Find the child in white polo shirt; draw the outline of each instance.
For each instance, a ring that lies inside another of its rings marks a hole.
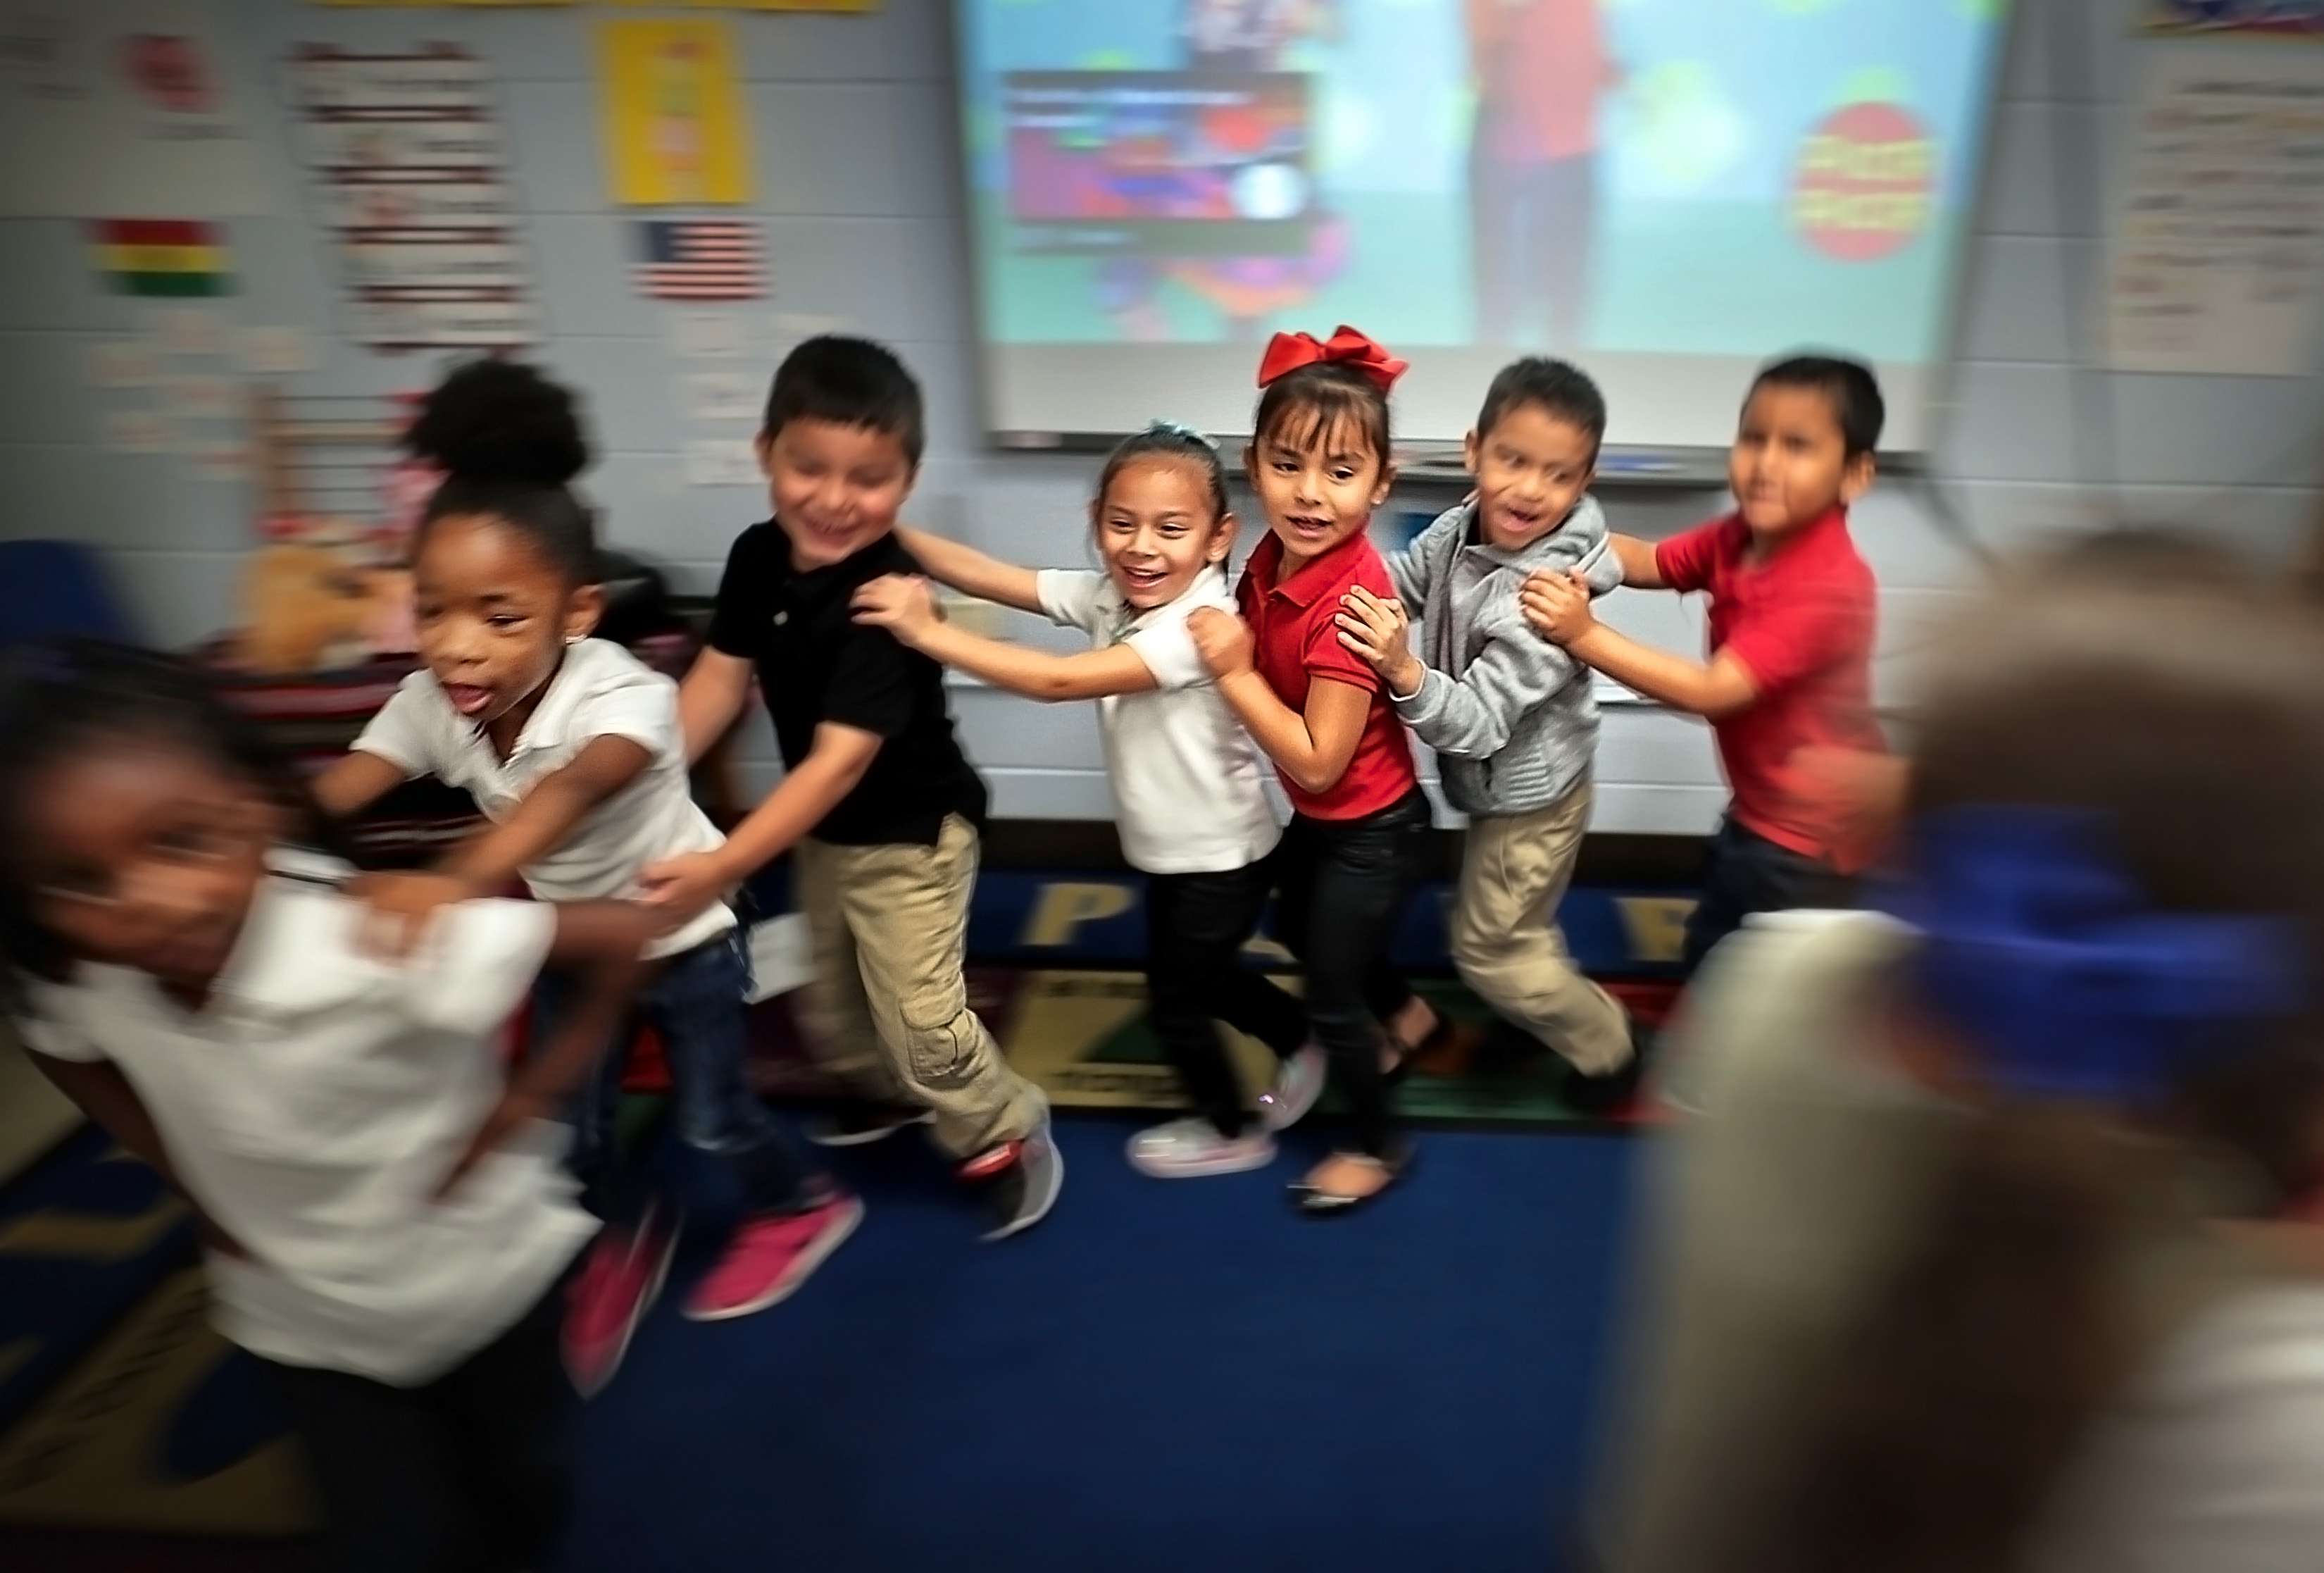
[[[1065,657],[974,636],[939,619],[926,582],[890,576],[857,593],[858,620],[886,625],[904,643],[996,686],[1039,699],[1097,699],[1124,858],[1147,875],[1148,974],[1152,1023],[1199,1113],[1139,1133],[1128,1145],[1130,1162],[1147,1174],[1176,1179],[1257,1169],[1274,1157],[1272,1133],[1303,1116],[1321,1092],[1325,1068],[1296,1000],[1239,961],[1273,887],[1269,858],[1281,833],[1263,788],[1268,768],[1217,692],[1185,625],[1196,607],[1234,608],[1223,569],[1236,530],[1216,449],[1190,429],[1157,422],[1120,444],[1106,463],[1090,515],[1104,570],[1031,570],[999,562],[961,543],[899,528],[907,550],[938,580],[982,598],[1044,615],[1092,635],[1091,651]],[[1275,1050],[1283,1065],[1253,1124],[1213,1022],[1222,1019]]]
[[[650,863],[721,846],[720,835],[691,800],[674,684],[612,643],[588,637],[602,609],[590,517],[566,485],[587,457],[569,394],[521,365],[484,360],[459,369],[430,395],[410,440],[449,476],[426,509],[413,549],[417,625],[426,669],[410,676],[317,789],[327,813],[350,815],[405,779],[427,773],[472,792],[492,826],[452,854],[436,874],[375,881],[374,906],[401,915],[497,890],[520,872],[536,897],[549,900],[633,897]],[[651,943],[652,974],[640,998],[671,1064],[680,1139],[726,1164],[737,1180],[745,1211],[719,1261],[691,1291],[685,1310],[696,1320],[743,1316],[791,1294],[860,1221],[862,1204],[835,1186],[755,1096],[745,1077],[747,955],[733,910],[719,901]],[[618,1220],[584,1269],[565,1336],[568,1368],[585,1393],[609,1381],[669,1268],[678,1233],[665,1208],[618,1194],[612,1118],[621,1056],[615,1053],[578,1117],[581,1172],[602,1184],[594,1204]],[[555,1022],[567,1002],[553,986],[536,996],[536,1026]]]
[[[383,1569],[541,1567],[564,1516],[568,1398],[557,1368],[557,1283],[595,1229],[559,1161],[558,1111],[586,1077],[637,981],[651,920],[631,903],[465,902],[440,908],[398,961],[363,942],[366,909],[337,887],[348,867],[296,845],[321,829],[300,785],[187,668],[138,652],[93,648],[49,658],[8,693],[0,735],[0,988],[37,1066],[124,1146],[155,1168],[195,1209],[219,1330],[271,1367],[309,1461],[341,1566]],[[494,1040],[545,963],[573,968],[578,992],[560,1031],[505,1085]]]

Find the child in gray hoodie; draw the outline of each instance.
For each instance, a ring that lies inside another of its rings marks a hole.
[[[1471,819],[1449,937],[1460,976],[1514,1028],[1565,1057],[1574,1070],[1568,1098],[1589,1110],[1611,1109],[1627,1098],[1637,1078],[1631,1026],[1622,1007],[1574,967],[1554,921],[1588,823],[1599,718],[1590,670],[1532,632],[1519,610],[1518,594],[1529,573],[1581,571],[1598,595],[1620,585],[1621,573],[1599,504],[1587,495],[1607,419],[1603,397],[1587,375],[1562,361],[1529,356],[1496,375],[1464,451],[1478,490],[1388,561],[1399,600],[1383,601],[1359,588],[1347,596],[1339,621],[1342,641],[1379,671],[1402,719],[1437,753],[1445,797]],[[1416,652],[1406,618],[1419,625]]]

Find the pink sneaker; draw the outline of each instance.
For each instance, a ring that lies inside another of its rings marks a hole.
[[[793,1294],[856,1228],[865,1212],[861,1199],[843,1192],[823,1204],[800,1213],[754,1217],[739,1225],[722,1258],[696,1287],[683,1310],[687,1319],[702,1321],[740,1318],[775,1304]]]
[[[617,1372],[638,1327],[659,1296],[678,1239],[675,1220],[659,1204],[650,1205],[635,1231],[608,1227],[600,1233],[572,1286],[560,1340],[563,1362],[571,1382],[584,1398],[595,1397]]]

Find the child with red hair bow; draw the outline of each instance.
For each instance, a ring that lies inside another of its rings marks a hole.
[[[1388,948],[1404,908],[1426,871],[1431,813],[1405,732],[1378,673],[1340,642],[1335,620],[1344,595],[1358,585],[1385,600],[1395,597],[1388,569],[1366,532],[1393,484],[1388,393],[1406,365],[1358,331],[1342,326],[1329,340],[1278,333],[1268,346],[1258,378],[1263,390],[1243,462],[1269,530],[1250,558],[1236,593],[1240,617],[1204,608],[1187,621],[1221,695],[1273,763],[1295,810],[1278,850],[1277,937],[1302,960],[1311,1031],[1327,1050],[1352,1119],[1352,1140],[1292,1188],[1293,1204],[1308,1216],[1336,1216],[1366,1204],[1402,1176],[1412,1145],[1391,1128],[1388,1071],[1443,1025],[1388,965]]]

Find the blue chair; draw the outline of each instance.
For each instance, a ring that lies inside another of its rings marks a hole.
[[[34,539],[0,541],[0,649],[63,635],[91,636],[139,643],[143,638],[119,600],[97,551],[79,542],[58,540]]]

